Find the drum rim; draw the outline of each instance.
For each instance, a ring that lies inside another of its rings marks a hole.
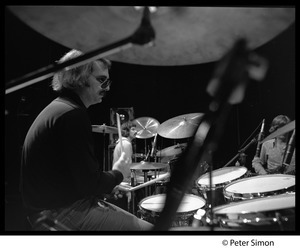
[[[245,172],[240,176],[236,178],[230,179],[232,180],[225,181],[221,183],[216,184],[212,184],[211,186],[208,184],[199,184],[199,180],[205,175],[209,173],[207,172],[199,177],[196,182],[196,186],[200,189],[205,190],[212,188],[210,189],[215,190],[221,188],[222,188],[226,185],[233,182],[234,181],[241,178],[243,176],[247,173],[248,169],[246,167],[242,166],[240,167],[235,167],[237,168],[239,169],[244,168]],[[215,171],[225,170],[226,168],[228,169],[229,167],[225,167],[221,168],[218,169],[212,171],[214,172]],[[234,167],[235,166],[229,166],[232,167]]]
[[[267,200],[277,199],[284,198],[290,198],[295,197],[295,193],[286,193],[286,194],[271,196],[264,198],[259,198],[250,200],[235,202],[228,204],[219,206],[214,209],[213,218],[208,216],[208,221],[216,224],[220,224],[220,226],[230,228],[240,228],[245,229],[250,228],[261,228],[260,224],[264,227],[268,227],[276,225],[283,225],[289,222],[293,223],[295,219],[295,205],[292,207],[288,207],[272,209],[264,210],[250,211],[244,212],[246,211],[234,211],[226,213],[218,213],[217,211],[230,207],[242,204],[247,204],[255,201],[257,202]],[[256,216],[258,213],[262,214],[258,217]],[[278,212],[280,218],[278,220]],[[233,215],[235,215],[233,219]]]
[[[236,206],[239,205],[247,204],[252,202],[267,201],[274,199],[281,198],[290,198],[295,197],[295,192],[291,193],[287,193],[283,194],[275,195],[264,197],[257,198],[249,200],[235,202],[231,202],[231,203],[218,206],[213,209],[214,214],[218,214],[216,211],[230,207]],[[245,214],[253,213],[257,213],[257,211],[247,211],[249,212],[245,212]],[[231,214],[238,214],[238,212],[231,212]],[[287,208],[280,208],[282,209],[286,209],[291,208],[289,207]],[[293,206],[292,208],[294,208]]]
[[[228,191],[226,189],[235,184],[250,180],[260,178],[258,179],[262,179],[268,177],[291,177],[295,178],[295,176],[294,175],[276,174],[269,174],[265,175],[257,175],[259,176],[245,178],[234,181],[233,181],[225,186],[224,186],[223,190],[223,194],[226,199],[232,200],[235,198],[244,200],[269,196],[271,196],[283,194],[292,190],[292,192],[295,185],[295,184],[288,187],[286,187],[271,191],[251,192],[247,193],[243,193]]]

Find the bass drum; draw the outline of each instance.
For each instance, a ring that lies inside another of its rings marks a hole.
[[[231,167],[226,167],[217,169],[212,171],[212,184],[210,187],[210,176],[209,172],[206,173],[199,178],[196,183],[197,189],[199,194],[206,199],[207,203],[209,204],[213,203],[214,207],[215,206],[221,205],[226,203],[223,193],[224,186],[232,182],[245,176],[247,172],[247,167],[238,167],[235,166]],[[213,199],[209,196],[213,193]]]
[[[224,196],[226,200],[231,202],[256,198],[276,195],[281,194],[288,192],[294,192],[295,188],[295,176],[291,175],[279,174],[275,174],[271,175],[261,175],[254,177],[245,178],[231,183],[224,187]]]
[[[171,226],[173,227],[180,226],[190,226],[193,220],[193,216],[197,211],[199,209],[205,206],[206,202],[204,199],[198,196],[190,194],[186,194],[182,200],[176,214]],[[139,205],[141,219],[145,220],[153,224],[155,224],[165,204],[166,194],[158,194],[160,195],[155,195],[147,197],[140,202]]]
[[[236,202],[216,207],[213,211],[213,219],[208,220],[208,222],[216,224],[224,228],[231,228],[241,230],[252,230],[256,231],[263,230],[295,231],[295,193],[286,194],[278,195]]]

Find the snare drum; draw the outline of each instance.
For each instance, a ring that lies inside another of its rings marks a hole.
[[[177,210],[176,216],[173,220],[171,227],[180,226],[190,226],[193,220],[193,216],[197,211],[199,209],[205,206],[206,202],[204,199],[198,196],[190,194],[186,194],[182,200],[178,209]],[[160,194],[156,195],[150,196],[144,199],[139,203],[139,207],[141,216],[141,219],[145,220],[153,224],[155,224],[165,204],[166,194]]]
[[[222,168],[212,171],[212,183],[211,188],[210,185],[210,179],[209,172],[206,173],[199,178],[196,183],[197,189],[200,195],[205,198],[208,202],[212,203],[210,197],[210,192],[211,194],[210,188],[213,190],[214,196],[213,205],[221,205],[227,202],[225,200],[224,198],[223,191],[224,186],[234,181],[243,177],[247,172],[247,168],[245,167],[238,167],[234,166],[232,167],[226,167]]]
[[[224,196],[227,201],[237,201],[251,199],[260,197],[271,196],[281,194],[288,192],[293,192],[295,188],[295,175],[275,174],[271,175],[261,175],[254,177],[245,178],[238,181],[233,182],[228,185],[224,187]]]
[[[232,228],[240,230],[253,230],[257,231],[262,230],[295,230],[295,193],[287,193],[285,194],[270,196],[263,198],[258,198],[250,200],[235,202],[214,208],[214,219],[209,221],[226,228]]]

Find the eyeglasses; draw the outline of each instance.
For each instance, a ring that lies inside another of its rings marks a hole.
[[[109,86],[110,88],[110,86],[112,82],[110,79],[105,77],[106,76],[101,76],[97,77],[93,76],[101,85],[101,87],[100,85],[101,89],[107,89]]]

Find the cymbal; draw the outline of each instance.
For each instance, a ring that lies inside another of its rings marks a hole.
[[[260,143],[263,143],[269,140],[284,134],[291,131],[295,129],[295,120],[294,120],[273,132],[261,141]]]
[[[182,153],[183,149],[185,149],[187,145],[188,144],[185,143],[181,144],[177,144],[163,149],[159,151],[157,151],[156,155],[159,156],[173,156],[178,155]]]
[[[198,64],[219,60],[233,45],[237,38],[243,37],[247,39],[249,48],[254,49],[266,43],[282,32],[295,21],[295,8],[237,7],[190,7],[175,6],[171,7],[158,7],[157,12],[150,14],[150,21],[155,33],[154,47],[134,46],[107,57],[114,61],[144,65],[159,65],[164,66]],[[7,6],[13,13],[26,24],[36,31],[48,38],[64,46],[77,49],[86,53],[112,44],[131,36],[139,26],[143,15],[143,10],[137,10],[132,6]]]
[[[110,126],[108,126],[104,124],[102,125],[92,125],[92,131],[98,133],[103,133],[114,134],[118,134],[118,128]]]
[[[143,170],[141,171],[150,170],[157,170],[162,169],[167,167],[167,164],[161,163],[154,163],[142,161],[143,162],[134,163],[130,164],[130,169],[133,170]]]
[[[175,117],[168,120],[164,122],[159,126],[157,131],[160,136],[167,138],[176,139],[187,138],[192,136],[197,128],[198,125],[201,119],[204,115],[203,113],[189,113],[191,114],[186,114]]]
[[[145,139],[150,138],[156,135],[157,133],[157,129],[160,124],[156,119],[149,117],[141,117],[134,120],[133,123],[136,124],[136,128],[137,132],[136,137],[137,138]]]

